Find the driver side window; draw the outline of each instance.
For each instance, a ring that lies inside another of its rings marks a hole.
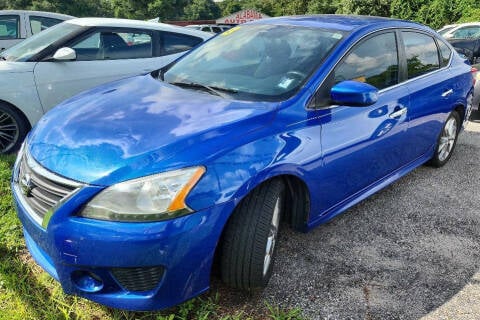
[[[334,82],[336,83],[347,80],[351,80],[368,83],[376,87],[380,90],[398,83],[399,69],[398,55],[397,51],[396,38],[394,32],[388,32],[370,38],[356,46],[337,67],[335,70]]]
[[[77,61],[108,60],[127,59],[150,58],[152,57],[152,36],[146,32],[124,32],[103,30],[103,31],[94,33],[78,42],[71,47],[76,51],[77,57]]]
[[[310,108],[321,107],[326,107],[331,105],[330,90],[336,84],[343,81],[351,80],[368,83],[374,86],[380,90],[399,83],[399,62],[395,32],[388,32],[371,37],[355,46],[337,66],[333,72],[325,79],[324,83],[317,92],[314,98],[310,103]]]

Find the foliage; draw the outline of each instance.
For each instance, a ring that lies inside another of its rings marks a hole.
[[[32,9],[59,12],[79,16],[109,16],[139,19],[150,19],[159,17],[161,21],[170,20],[181,20],[214,19],[234,13],[243,9],[255,9],[271,16],[292,15],[310,13],[333,14],[331,13],[371,15],[394,17],[421,22],[434,28],[438,28],[446,24],[469,21],[480,21],[480,1],[476,0],[340,0],[336,1],[324,0],[227,0],[217,3],[212,0],[77,0],[73,1],[55,0],[0,0],[0,9]]]
[[[202,20],[207,19],[216,18],[220,16],[220,9],[213,0],[193,0],[184,8],[184,14],[183,19],[190,20]]]

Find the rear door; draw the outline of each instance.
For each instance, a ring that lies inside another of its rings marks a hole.
[[[22,36],[21,17],[20,15],[0,15],[0,52],[20,42],[25,38]]]
[[[77,57],[76,61],[65,61],[41,62],[37,63],[34,72],[40,98],[43,106],[46,111],[66,99],[80,92],[111,81],[148,72],[161,68],[165,65],[164,58],[154,56],[157,33],[151,30],[114,28],[103,28],[94,30],[89,33],[71,41],[65,45],[70,47],[76,51]]]
[[[448,62],[451,54],[448,47],[442,52],[438,50],[437,42],[431,35],[417,31],[401,31],[407,67],[407,84],[410,94],[410,105],[408,114],[409,126],[407,137],[408,146],[405,151],[411,159],[422,157],[433,149],[445,121],[454,104],[456,85],[448,68]]]

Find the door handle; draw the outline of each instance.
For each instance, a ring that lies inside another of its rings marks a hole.
[[[389,115],[389,117],[390,119],[394,119],[398,118],[407,113],[407,108],[402,108],[400,109],[396,111],[395,111]]]
[[[452,94],[453,94],[453,89],[449,89],[449,90],[444,91],[441,96],[444,97],[446,97]]]

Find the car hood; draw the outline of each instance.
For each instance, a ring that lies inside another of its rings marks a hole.
[[[229,141],[267,124],[271,121],[277,103],[248,102],[225,99],[202,92],[182,89],[159,81],[149,75],[145,75],[122,80],[87,91],[63,103],[46,114],[38,123],[28,138],[29,151],[33,158],[45,168],[62,176],[86,183],[101,185],[107,185],[176,168],[203,164],[204,159],[221,150]]]
[[[16,73],[29,72],[33,72],[36,62],[20,62],[4,61],[0,61],[0,74],[5,73]]]

